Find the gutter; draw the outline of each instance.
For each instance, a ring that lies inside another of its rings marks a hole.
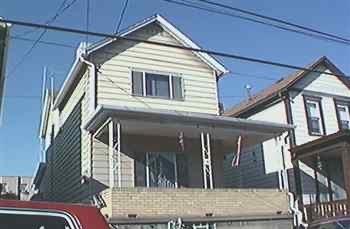
[[[96,127],[106,119],[111,116],[118,114],[119,117],[127,117],[133,119],[142,118],[143,120],[154,121],[159,121],[159,117],[162,117],[163,121],[172,122],[191,123],[195,123],[203,125],[208,125],[214,127],[221,127],[232,128],[236,127],[241,128],[245,128],[252,131],[256,131],[257,126],[259,126],[260,131],[267,130],[267,128],[270,128],[271,133],[273,132],[277,133],[287,131],[295,127],[287,124],[278,124],[269,122],[243,119],[238,118],[221,116],[217,115],[210,115],[198,113],[188,112],[179,112],[166,110],[162,110],[152,109],[152,110],[141,108],[133,108],[129,107],[100,105],[88,119],[83,125],[83,128],[89,131],[93,131]]]
[[[84,55],[80,55],[79,59],[81,62],[86,64],[92,68],[90,69],[89,70],[89,95],[89,110],[91,113],[95,110],[96,106],[96,68],[95,64],[91,62],[84,58]]]
[[[307,228],[308,226],[308,224],[304,222],[303,221],[303,214],[299,209],[298,205],[298,201],[296,200],[295,202],[294,197],[294,195],[292,193],[288,192],[289,200],[290,203],[289,204],[290,209],[292,212],[294,217],[293,221],[294,227],[295,225],[298,229],[301,225],[303,228]]]
[[[83,65],[83,62],[81,62],[80,58],[83,54],[86,46],[85,43],[81,43],[78,48],[76,52],[76,57],[74,62],[68,74],[68,76],[64,82],[54,102],[53,109],[57,109],[64,99],[66,94],[75,80],[75,76],[79,71]]]

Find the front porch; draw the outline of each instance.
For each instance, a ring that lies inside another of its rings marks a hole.
[[[322,137],[319,139],[296,147],[291,150],[294,160],[313,170],[312,180],[314,187],[313,192],[306,186],[305,182],[300,184],[302,192],[299,198],[303,199],[304,213],[306,221],[310,222],[326,218],[338,216],[345,216],[350,214],[349,210],[350,178],[350,132],[347,130],[343,130],[333,134]]]
[[[287,217],[289,219],[287,194],[276,190],[245,190],[225,189],[223,178],[223,166],[224,152],[237,151],[237,140],[241,135],[243,148],[277,136],[292,126],[243,120],[220,116],[161,111],[144,111],[112,107],[114,108],[101,108],[87,124],[86,129],[92,133],[92,178],[104,184],[107,188],[101,192],[107,206],[103,210],[113,222],[118,223],[133,222],[137,221],[144,222],[151,220],[166,222],[172,219],[183,218],[210,219],[226,217],[251,216]]]

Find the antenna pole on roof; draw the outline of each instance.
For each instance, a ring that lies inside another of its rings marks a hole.
[[[251,100],[252,96],[251,93],[251,89],[252,89],[251,85],[247,84],[246,83],[245,87],[247,94],[249,100]]]
[[[51,83],[51,110],[53,108],[54,102],[54,77],[52,76],[50,77]]]
[[[41,97],[42,105],[42,107],[44,102],[45,96],[46,85],[47,73],[47,66],[44,66],[43,71],[42,87]]]

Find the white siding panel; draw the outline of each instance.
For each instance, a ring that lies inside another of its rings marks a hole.
[[[285,133],[281,138],[277,139],[273,139],[263,142],[263,155],[265,163],[265,173],[271,173],[279,171],[283,169],[283,156],[281,150],[281,145],[285,136]],[[255,120],[275,122],[276,123],[287,124],[286,112],[285,109],[284,102],[281,101],[251,116],[249,119]],[[290,159],[290,154],[288,150],[289,147],[287,148],[284,153],[286,165],[287,168],[291,168],[292,166]]]
[[[295,87],[299,89],[303,89],[303,90],[319,92],[332,94],[341,96],[345,96],[350,97],[350,90],[335,76],[323,74],[315,73],[310,73],[310,74],[302,79]],[[324,71],[330,73],[332,73],[327,69],[325,69],[325,67],[321,67],[317,69],[320,71]]]
[[[215,75],[210,68],[190,51],[158,46],[142,43],[132,44],[125,42],[105,49],[109,53],[101,53],[96,57],[98,62],[102,62],[98,78],[97,89],[98,103],[106,105],[138,107],[154,109],[161,109],[192,112],[218,114],[217,84]],[[155,71],[161,73],[171,73],[183,76],[184,97],[184,101],[178,101],[155,98],[136,97],[131,95],[131,69],[149,71]],[[174,44],[181,44],[164,31],[160,31],[147,38],[150,40]],[[134,35],[137,37],[144,37],[155,31],[154,25]],[[113,55],[112,52],[118,52]]]

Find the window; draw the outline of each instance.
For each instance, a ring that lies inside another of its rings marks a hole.
[[[176,75],[168,74],[160,74],[152,73],[137,71],[132,71],[132,95],[155,97],[167,99],[182,100],[183,98],[183,87],[182,78]]]
[[[135,182],[136,186],[143,187],[160,187],[167,188],[188,187],[188,162],[186,154],[180,153],[168,153],[164,152],[160,153],[152,152],[143,154],[139,153],[137,156],[135,167]]]
[[[9,212],[4,213],[0,213],[0,223],[1,229],[58,229],[70,229],[75,228],[70,226],[71,224],[64,218],[59,216],[55,216],[45,215],[45,213],[34,213],[32,214],[28,212],[23,213]]]
[[[350,120],[349,105],[345,103],[338,103],[336,102],[337,117],[338,119],[339,129],[350,129]]]
[[[311,135],[323,135],[325,131],[323,126],[321,101],[317,98],[305,98],[304,96],[305,107],[307,119],[308,128],[310,136]]]

